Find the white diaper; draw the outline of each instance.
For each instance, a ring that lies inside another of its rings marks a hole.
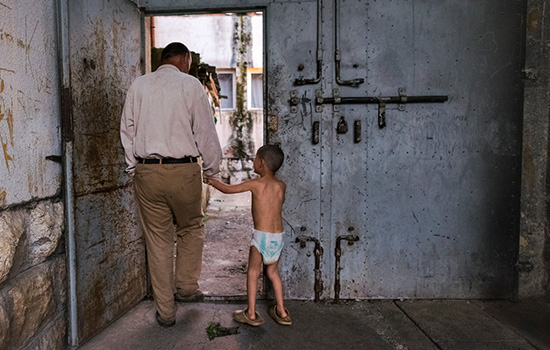
[[[264,264],[268,265],[277,262],[281,254],[283,246],[283,242],[282,240],[284,232],[282,233],[271,233],[260,231],[253,229],[253,236],[250,245],[256,247],[261,254],[263,259]]]

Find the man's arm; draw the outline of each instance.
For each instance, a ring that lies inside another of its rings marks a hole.
[[[257,180],[251,180],[238,184],[234,185],[230,185],[226,184],[214,179],[207,179],[206,182],[214,187],[218,190],[224,193],[229,194],[239,193],[248,191],[252,191],[254,187]]]
[[[123,146],[125,154],[125,159],[128,166],[125,171],[131,176],[135,175],[134,174],[136,165],[137,165],[137,161],[134,155],[133,149],[133,145],[135,134],[134,122],[133,103],[133,90],[130,86],[125,102],[122,114],[120,126],[120,134],[121,142]]]
[[[221,155],[221,147],[215,127],[213,117],[211,113],[211,106],[205,92],[203,90],[201,95],[197,100],[195,104],[192,119],[192,126],[196,144],[203,161],[203,170],[205,178],[219,178]]]

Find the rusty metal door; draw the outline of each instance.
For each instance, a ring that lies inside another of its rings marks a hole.
[[[294,298],[480,298],[509,297],[515,295],[517,279],[516,262],[518,253],[522,104],[522,50],[525,1],[429,1],[324,0],[272,3],[266,10],[267,63],[268,141],[280,143],[288,157],[279,175],[288,182],[288,190],[284,213],[288,235],[281,269],[288,296]]]
[[[119,138],[120,117],[127,88],[134,78],[140,74],[141,40],[141,17],[137,7],[127,0],[109,0],[94,1],[77,0],[68,2],[71,91],[74,140],[74,166],[76,273],[76,288],[77,342],[81,343],[95,334],[141,300],[146,292],[146,281],[144,243],[138,229],[132,189],[124,172],[125,164]]]

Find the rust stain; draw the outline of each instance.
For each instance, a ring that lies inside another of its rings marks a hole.
[[[10,138],[10,142],[12,147],[14,146],[14,133],[13,128],[14,130],[13,123],[13,114],[12,109],[8,109],[7,112],[7,121]]]
[[[539,12],[539,10],[538,9],[534,9],[529,12],[527,20],[527,26],[528,32],[532,32],[536,30],[538,26]]]
[[[2,106],[2,104],[0,104],[0,121],[4,120],[5,119],[7,123],[8,126],[9,138],[11,146],[14,146],[14,123],[13,110],[12,112],[13,106],[4,111],[3,111],[2,107],[6,108],[6,105]],[[0,100],[1,103],[3,101],[1,100]]]
[[[9,136],[5,138],[1,133],[0,136],[0,141],[6,164],[9,173],[10,169],[9,161],[13,162],[13,158],[8,152],[8,146],[14,147],[14,127],[13,104],[13,99],[11,102],[11,107],[4,102],[4,98],[0,95],[0,122],[5,120],[7,124],[8,128],[8,132]],[[3,79],[1,79],[0,88],[0,93],[4,91],[5,87],[5,83]]]
[[[6,189],[0,187],[0,206],[2,206],[6,204],[6,198],[7,196]]]
[[[7,149],[8,143],[4,141],[1,135],[0,136],[0,142],[2,146],[3,151],[7,169],[8,169],[8,173],[10,171],[9,162],[10,161],[14,162],[13,161],[13,158],[8,154]]]
[[[11,44],[14,40],[13,36],[11,34],[7,33],[6,33],[0,29],[0,40],[4,40],[10,42]]]

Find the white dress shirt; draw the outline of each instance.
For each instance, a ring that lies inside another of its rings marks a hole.
[[[219,177],[219,169],[221,157],[221,146],[215,129],[212,108],[202,85],[197,79],[187,74],[180,72],[176,66],[169,64],[163,64],[156,71],[139,77],[133,82],[128,91],[122,114],[120,131],[122,144],[125,151],[125,158],[128,165],[126,172],[133,176],[137,162],[136,158],[183,158],[189,156],[201,156],[204,176],[210,178]]]

